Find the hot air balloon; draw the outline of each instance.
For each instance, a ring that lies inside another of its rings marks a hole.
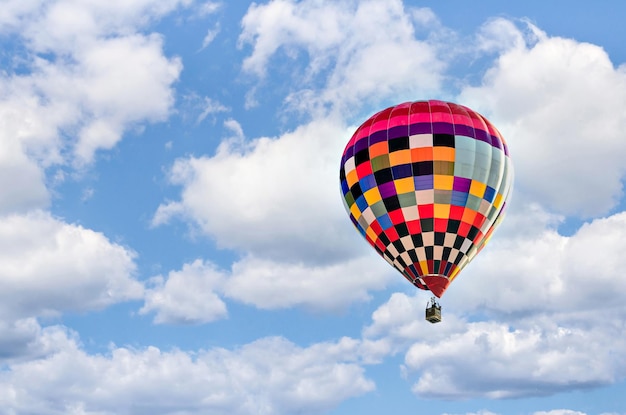
[[[502,219],[507,200],[510,195],[513,177],[513,169],[506,142],[496,128],[482,115],[462,105],[434,100],[403,103],[383,110],[372,116],[359,127],[348,142],[341,160],[340,179],[344,205],[355,227],[378,253],[416,287],[431,291],[437,298],[441,297],[454,279],[485,245]],[[441,321],[440,307],[434,296],[427,311],[427,320],[434,322]]]

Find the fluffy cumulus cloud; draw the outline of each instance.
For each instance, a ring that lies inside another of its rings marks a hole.
[[[363,328],[363,337],[370,340],[375,339],[390,346],[389,352],[393,354],[406,351],[408,347],[416,341],[440,341],[452,334],[464,330],[467,322],[455,314],[445,314],[445,323],[438,326],[436,332],[432,330],[430,324],[424,318],[426,306],[428,302],[428,294],[424,292],[416,292],[412,297],[404,293],[392,293],[387,302],[379,306],[372,314],[372,323]]]
[[[28,386],[7,386],[6,374],[17,364],[28,364],[59,352],[75,340],[63,327],[42,327],[37,319],[60,315],[65,312],[99,310],[113,304],[143,297],[143,286],[136,278],[135,252],[111,241],[103,234],[55,217],[45,211],[51,198],[50,184],[66,175],[62,172],[54,178],[47,178],[53,167],[64,169],[89,164],[97,150],[112,148],[130,127],[148,121],[162,120],[170,113],[173,102],[172,85],[181,70],[180,60],[164,56],[162,40],[159,36],[137,32],[141,27],[187,1],[156,2],[142,1],[84,2],[65,0],[48,1],[4,1],[0,16],[0,38],[13,48],[3,58],[3,71],[0,78],[0,360],[3,366],[0,400],[3,410],[22,413],[42,412],[27,405],[16,410],[12,403]],[[37,406],[48,410],[43,402]]]
[[[67,337],[67,332],[62,327],[54,326],[42,328],[35,318],[26,318],[9,322],[5,321],[0,321],[0,364],[8,364],[42,358],[58,351],[59,349],[58,339],[62,339]]]
[[[440,87],[441,73],[445,66],[439,57],[435,46],[415,36],[416,30],[426,27],[434,33],[441,29],[431,11],[427,9],[414,9],[406,6],[400,0],[388,1],[373,0],[362,2],[323,2],[308,0],[297,2],[290,0],[275,0],[265,4],[253,4],[242,21],[243,30],[239,40],[241,45],[251,45],[253,52],[243,61],[243,70],[263,77],[272,65],[271,59],[281,52],[295,61],[303,54],[307,56],[303,73],[298,74],[297,84],[302,85],[287,98],[290,105],[303,110],[311,111],[327,105],[344,110],[359,103],[366,97],[371,101],[399,94],[406,97],[417,92],[434,92]]]
[[[49,197],[45,187],[45,169],[53,165],[72,163],[78,165],[89,163],[97,150],[112,148],[128,129],[140,123],[163,120],[169,115],[173,104],[172,85],[177,79],[182,67],[179,59],[165,57],[159,35],[138,33],[143,26],[188,1],[79,2],[71,0],[58,0],[43,4],[37,1],[8,3],[0,15],[0,36],[21,41],[0,80],[0,117],[3,121],[0,137],[5,145],[0,156],[0,169],[22,180],[26,186],[8,183],[0,187],[1,200],[12,200],[11,206],[0,206],[4,210],[45,206]]]
[[[528,396],[543,396],[566,390],[590,388],[616,381],[623,377],[625,368],[623,358],[614,355],[624,344],[615,344],[615,338],[622,329],[619,324],[612,328],[603,327],[590,330],[562,327],[550,321],[541,320],[520,329],[494,322],[469,323],[464,331],[449,336],[438,342],[418,342],[412,345],[405,357],[406,367],[411,371],[418,371],[419,377],[412,387],[415,393],[433,398],[455,399],[472,397],[505,398]],[[612,342],[612,346],[607,348],[606,342]]]
[[[286,308],[296,306],[303,306],[308,309],[337,310],[344,309],[352,303],[370,300],[369,292],[384,288],[392,271],[390,267],[375,254],[329,264],[309,265],[303,262],[297,263],[278,262],[254,257],[247,257],[233,265],[232,274],[224,287],[226,295],[232,299],[266,309]]]
[[[311,310],[344,310],[354,302],[363,302],[370,299],[369,291],[383,288],[391,271],[386,263],[381,263],[379,258],[374,256],[358,257],[349,261],[322,265],[311,265],[274,261],[252,256],[248,256],[232,264],[230,270],[219,270],[215,264],[198,260],[184,265],[180,271],[171,271],[166,278],[159,276],[152,278],[144,298],[144,305],[140,310],[141,314],[155,313],[154,324],[200,324],[227,317],[226,299],[255,306],[261,309],[280,309],[298,306]]]
[[[56,219],[47,213],[38,211],[25,215],[12,215],[0,218],[0,317],[10,319],[54,314],[72,310],[77,311],[99,309],[118,302],[141,297],[143,293],[143,286],[134,279],[134,252],[110,241],[100,233]]]
[[[154,225],[163,224],[177,214],[196,223],[203,232],[215,238],[220,246],[255,253],[267,258],[279,258],[289,261],[330,262],[354,253],[350,243],[353,239],[340,201],[338,175],[338,155],[349,136],[349,131],[334,123],[325,121],[308,124],[277,138],[259,138],[248,142],[238,138],[224,142],[213,157],[196,157],[180,159],[175,163],[170,173],[170,179],[174,184],[182,186],[181,200],[161,205],[155,215]]]
[[[5,84],[0,109],[6,118],[12,120],[13,129],[3,129],[7,140],[18,140],[29,153],[33,153],[44,167],[54,163],[64,163],[62,155],[68,147],[74,162],[83,163],[91,161],[95,151],[99,149],[109,149],[117,143],[125,130],[135,122],[163,120],[168,114],[173,103],[171,85],[176,79],[181,69],[181,63],[175,58],[169,59],[162,55],[162,40],[157,36],[131,35],[127,36],[93,40],[93,43],[73,52],[72,59],[53,61],[35,59],[30,74],[10,76],[1,80]],[[69,135],[77,139],[64,142],[63,137]]]
[[[247,414],[321,413],[335,406],[342,401],[374,390],[374,383],[364,376],[364,371],[355,357],[359,343],[348,338],[334,343],[321,343],[302,348],[280,337],[264,338],[233,350],[218,348],[191,353],[179,350],[163,351],[155,347],[136,349],[114,347],[105,355],[90,355],[85,353],[71,333],[56,335],[51,341],[57,348],[44,358],[13,364],[10,369],[0,372],[0,406],[10,413],[36,413],[44,415],[75,413],[122,414],[173,414],[190,413]]]
[[[450,399],[477,397],[499,398],[548,395],[564,390],[591,388],[618,381],[626,377],[626,362],[619,350],[626,346],[620,341],[626,309],[623,304],[624,282],[618,272],[626,266],[620,251],[620,241],[626,232],[626,213],[621,213],[583,225],[578,232],[570,236],[559,235],[550,225],[551,217],[529,207],[526,214],[512,215],[513,228],[525,230],[516,234],[505,228],[455,282],[444,298],[444,321],[434,332],[423,319],[426,295],[421,293],[411,297],[397,292],[372,315],[372,323],[363,330],[366,339],[383,339],[393,345],[396,352],[406,350],[405,365],[411,379],[415,376],[413,391],[420,396]],[[543,216],[546,222],[533,229],[524,223]]]
[[[502,231],[463,273],[459,279],[454,281],[455,290],[451,290],[446,296],[455,306],[467,311],[490,311],[502,317],[531,313],[535,310],[554,312],[572,312],[579,310],[609,309],[622,306],[622,297],[626,285],[619,271],[626,266],[626,262],[621,252],[621,241],[626,231],[626,211],[605,218],[597,219],[583,225],[577,232],[570,236],[562,236],[550,224],[544,224],[545,228],[534,231],[514,232],[541,217],[542,211],[530,207],[510,217],[511,223],[504,223]]]
[[[32,317],[54,315],[64,312],[101,309],[115,303],[141,297],[144,287],[135,278],[134,252],[107,239],[103,234],[64,221],[40,210],[48,206],[51,193],[49,187],[66,175],[61,173],[52,178],[47,177],[54,166],[64,169],[89,163],[98,149],[109,149],[119,141],[125,131],[139,123],[164,119],[170,113],[173,102],[172,85],[181,70],[180,60],[164,56],[161,36],[139,32],[149,23],[180,6],[189,5],[189,1],[170,1],[82,2],[70,0],[49,1],[9,1],[4,3],[0,15],[0,37],[13,47],[10,59],[3,60],[4,70],[0,77],[0,243],[0,283],[2,287],[0,313],[5,334],[1,352],[8,357],[22,344],[24,351],[39,347],[28,340],[40,330]]]
[[[104,41],[95,48],[85,52],[81,57],[82,67],[73,69],[69,79],[59,79],[80,87],[78,101],[88,108],[87,122],[80,127],[78,143],[75,150],[76,156],[81,160],[89,161],[98,148],[108,149],[114,146],[121,136],[125,128],[135,122],[164,120],[171,109],[174,100],[171,85],[177,78],[182,67],[178,59],[169,59],[163,56],[161,39],[157,36],[145,36],[133,35],[124,38]]]
[[[0,12],[0,36],[18,37],[22,42],[0,77],[0,216],[0,332],[0,356],[7,359],[37,355],[46,349],[37,336],[41,330],[33,316],[57,315],[64,312],[100,309],[119,302],[143,296],[143,287],[135,278],[134,252],[112,242],[100,233],[61,220],[39,210],[48,206],[51,197],[46,176],[51,166],[82,165],[91,161],[96,150],[114,146],[129,127],[139,122],[163,120],[170,112],[173,101],[171,86],[181,70],[180,60],[164,56],[160,36],[134,33],[144,22],[170,10],[181,2],[80,2],[59,0],[51,2],[7,2]]]
[[[8,0],[0,17],[3,32],[20,32],[26,39],[32,48],[39,51],[69,50],[81,42],[87,41],[91,38],[115,34],[132,32],[171,12],[178,7],[190,5],[193,0],[137,0],[100,2],[95,1],[57,0],[46,2],[39,0]]]
[[[417,375],[413,387],[414,393],[433,398],[457,399],[481,396],[495,398],[545,395],[575,388],[589,388],[619,380],[626,375],[626,364],[620,352],[626,345],[619,341],[626,312],[620,299],[625,287],[615,271],[625,267],[616,242],[626,231],[626,217],[623,213],[588,223],[572,236],[565,237],[550,229],[551,217],[532,209],[533,215],[512,216],[511,221],[527,231],[513,236],[504,228],[502,238],[497,238],[455,284],[446,297],[445,320],[434,333],[423,317],[427,294],[421,292],[411,297],[397,292],[372,315],[372,323],[363,330],[364,338],[378,343],[383,349],[381,356],[406,351],[405,366],[410,379]],[[272,308],[296,305],[323,304],[322,299],[314,299],[315,287],[328,286],[318,282],[329,270],[314,275],[316,284],[298,288],[297,272],[291,269],[276,280],[265,274],[263,261],[249,259],[236,264],[228,278],[221,279],[218,290],[223,295],[264,308]],[[247,274],[241,269],[247,264],[251,278],[259,276],[255,286],[237,283]],[[546,222],[532,230],[532,226],[524,226],[524,219],[543,216]],[[467,314],[489,316],[489,322],[467,322]],[[276,297],[276,287],[285,295]],[[597,320],[598,314],[612,317]],[[355,272],[361,279],[364,272]],[[588,278],[592,270],[595,278]]]
[[[279,308],[300,305],[310,308],[336,309],[352,302],[369,299],[368,291],[385,288],[392,269],[369,249],[347,219],[339,194],[337,157],[350,133],[334,122],[320,121],[308,124],[277,138],[261,138],[244,142],[239,127],[235,138],[222,143],[215,156],[178,159],[171,171],[169,180],[182,187],[181,200],[163,203],[154,215],[153,223],[158,226],[178,217],[188,220],[206,234],[212,236],[220,246],[238,250],[244,257],[235,263],[223,288],[224,294],[233,299],[264,308]]]
[[[45,183],[45,174],[38,164],[27,156],[18,142],[7,138],[0,147],[0,214],[24,211],[46,207],[49,202],[49,195]],[[4,134],[0,131],[0,137],[4,138]]]
[[[226,304],[215,291],[223,285],[222,281],[226,276],[212,264],[197,260],[192,263],[184,265],[180,271],[171,271],[166,279],[161,276],[154,277],[150,281],[151,287],[145,292],[145,305],[139,310],[140,314],[146,314],[155,311],[154,323],[193,324],[210,322],[227,316]]]
[[[617,381],[625,376],[626,363],[619,352],[626,345],[618,340],[623,329],[622,317],[615,317],[603,324],[593,324],[597,319],[583,313],[566,317],[556,317],[548,313],[530,318],[517,319],[514,324],[494,320],[482,322],[470,322],[456,316],[450,308],[444,307],[445,319],[436,332],[427,327],[427,322],[416,323],[417,315],[410,321],[406,316],[407,306],[418,311],[423,320],[423,302],[402,294],[397,294],[373,314],[374,323],[365,330],[364,335],[371,338],[378,336],[395,345],[412,342],[406,353],[404,368],[407,376],[413,383],[412,390],[419,396],[438,399],[461,399],[481,397],[494,399],[531,396],[544,396],[566,390],[592,388]],[[579,325],[575,318],[586,320]]]
[[[463,90],[460,100],[486,113],[509,139],[516,170],[516,191],[552,210],[563,214],[587,217],[606,213],[616,206],[623,194],[621,181],[626,173],[622,155],[626,153],[626,142],[621,138],[626,126],[626,66],[614,66],[605,50],[598,46],[558,37],[550,37],[531,25],[526,33],[508,21],[496,20],[485,27],[482,34],[482,43],[485,48],[501,50],[492,68],[487,71],[481,85]]]

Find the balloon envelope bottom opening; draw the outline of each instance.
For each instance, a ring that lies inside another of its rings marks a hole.
[[[427,275],[422,277],[422,279],[428,288],[436,297],[441,298],[441,297],[448,287],[451,281],[446,277],[441,275],[436,274],[434,275]]]

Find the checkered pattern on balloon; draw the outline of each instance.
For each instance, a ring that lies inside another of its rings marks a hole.
[[[350,217],[356,228],[384,259],[393,266],[418,288],[430,290],[439,298],[461,270],[485,245],[501,220],[511,189],[513,176],[512,165],[506,142],[495,127],[480,114],[464,106],[447,102],[431,100],[405,103],[388,108],[372,116],[358,128],[346,146],[341,160],[340,179],[344,203]]]

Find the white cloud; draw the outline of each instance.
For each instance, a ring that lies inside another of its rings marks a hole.
[[[33,77],[25,75],[0,77],[0,89],[1,93],[0,110],[4,122],[1,131],[3,139],[3,151],[18,151],[28,153],[29,159],[33,159],[43,166],[46,167],[54,163],[62,163],[62,158],[60,152],[62,144],[58,135],[58,128],[66,123],[66,120],[75,120],[77,115],[77,108],[66,105],[67,99],[52,104],[38,91],[37,82],[43,80],[42,76]],[[42,61],[40,66],[46,66]]]
[[[2,143],[0,147],[0,214],[30,210],[30,209],[47,207],[49,201],[49,194],[45,184],[45,177],[41,168],[32,160],[28,158],[17,141],[0,132],[0,139]]]
[[[38,71],[21,79],[31,88],[31,93],[43,103],[36,109],[44,113],[56,107],[65,108],[68,116],[59,119],[55,125],[56,129],[74,132],[79,137],[73,149],[77,163],[89,163],[97,149],[110,149],[120,140],[124,131],[135,123],[146,121],[161,121],[168,115],[174,102],[171,87],[183,66],[177,58],[169,59],[162,55],[162,39],[157,36],[130,35],[125,37],[95,41],[83,50],[77,51],[74,56],[78,63],[56,64],[42,62]]]
[[[252,4],[242,20],[243,31],[240,36],[239,41],[241,46],[249,43],[253,43],[253,53],[245,59],[243,69],[264,77],[269,59],[283,46],[300,46],[321,50],[335,45],[344,38],[341,24],[346,17],[341,4],[315,3],[308,1],[301,2],[297,4],[289,0],[277,0],[264,4]]]
[[[86,187],[88,188],[84,188],[81,195],[81,200],[83,203],[86,202],[92,198],[94,197],[95,191],[92,187]]]
[[[430,323],[425,320],[425,311],[430,292],[416,290],[414,296],[410,297],[403,293],[392,293],[388,301],[377,308],[372,314],[372,323],[363,329],[363,337],[370,340],[375,339],[388,342],[391,346],[391,353],[405,352],[410,345],[416,341],[439,341],[455,333],[465,330],[467,322],[453,313],[444,312],[445,324],[439,324],[434,332]]]
[[[243,142],[245,138],[242,126],[235,120],[231,118],[224,121],[224,127],[229,130],[232,134],[232,136],[227,138],[221,142],[220,150],[226,150],[230,147],[232,149],[239,147],[239,149],[243,149]]]
[[[41,328],[34,318],[30,318],[9,322],[0,320],[0,360],[10,359],[25,354],[29,354],[27,350],[32,341],[37,337]]]
[[[444,321],[433,330],[423,318],[427,295],[420,292],[412,297],[399,293],[394,294],[372,314],[372,323],[363,330],[364,337],[392,345],[391,353],[401,352],[409,348],[405,358],[409,375],[418,375],[412,390],[419,395],[433,398],[456,399],[481,397],[496,398],[549,395],[564,390],[595,387],[622,379],[626,374],[626,362],[619,351],[626,346],[618,341],[626,313],[622,294],[626,288],[618,274],[625,265],[619,242],[626,233],[626,213],[621,213],[586,224],[577,233],[568,237],[560,235],[553,229],[554,218],[536,207],[515,210],[498,235],[473,263],[455,281],[442,300],[444,307]],[[489,322],[467,322],[473,320],[486,318]]]
[[[597,219],[585,224],[572,236],[561,236],[550,223],[550,218],[536,208],[526,207],[510,213],[503,223],[502,227],[489,244],[453,283],[445,298],[456,307],[465,311],[485,311],[495,313],[501,317],[540,312],[573,312],[578,310],[605,309],[622,306],[623,302],[622,294],[626,289],[626,284],[620,276],[620,270],[626,267],[626,259],[622,253],[621,242],[626,231],[626,211],[606,218]],[[548,223],[541,220],[542,215]]]
[[[193,324],[210,322],[227,316],[226,305],[214,291],[222,285],[222,281],[225,277],[224,273],[218,270],[214,265],[197,260],[190,264],[185,264],[181,270],[170,272],[166,280],[161,275],[150,280],[152,287],[145,291],[145,305],[140,309],[139,314],[146,314],[156,310],[155,323],[186,324]]]
[[[226,282],[224,292],[230,298],[265,309],[285,308],[299,306],[311,309],[337,310],[345,308],[354,302],[362,302],[370,299],[369,291],[383,289],[390,280],[390,275],[395,272],[378,255],[373,254],[332,264],[310,265],[301,262],[275,261],[254,257],[247,257],[233,264],[232,275]]]
[[[198,225],[203,232],[215,238],[220,246],[254,254],[275,260],[279,258],[287,262],[324,263],[334,262],[352,256],[362,248],[341,204],[338,174],[339,157],[349,133],[339,125],[326,121],[310,123],[278,138],[260,138],[246,143],[239,137],[224,141],[213,157],[178,159],[170,172],[170,181],[183,187],[180,201],[165,203],[158,208],[153,221],[155,225],[166,223],[172,216],[180,215]],[[358,248],[353,247],[355,240]]]
[[[163,351],[155,347],[136,349],[113,347],[107,355],[89,355],[82,350],[75,339],[61,338],[54,340],[59,350],[43,359],[14,364],[7,370],[0,372],[0,406],[11,413],[63,414],[69,413],[128,414],[172,414],[189,413],[246,414],[320,413],[329,410],[344,400],[375,390],[373,382],[364,377],[363,368],[356,363],[354,355],[360,343],[350,339],[342,339],[335,343],[319,343],[306,348],[301,348],[281,337],[261,339],[233,350],[218,348],[190,353],[179,350]]]
[[[59,351],[60,346],[57,340],[67,338],[67,334],[65,330],[57,326],[42,328],[34,317],[12,321],[6,321],[0,320],[0,364],[6,365],[12,363],[31,360],[34,359],[43,358]]]
[[[562,327],[550,320],[537,318],[534,322],[527,322],[523,328],[516,328],[495,322],[468,323],[466,330],[449,336],[439,341],[424,341],[413,344],[405,356],[405,363],[410,372],[419,372],[419,377],[412,389],[416,394],[433,398],[457,399],[483,397],[495,399],[528,396],[540,396],[553,394],[559,391],[595,387],[613,382],[622,377],[626,368],[623,359],[614,353],[626,345],[621,342],[616,343],[615,338],[621,330],[604,325],[590,330]],[[612,342],[610,348],[605,345]]]
[[[21,38],[25,47],[19,72],[8,71],[0,79],[0,117],[5,120],[1,133],[5,145],[18,149],[14,164],[2,164],[13,173],[17,169],[34,190],[24,198],[36,207],[44,207],[49,196],[42,191],[44,170],[52,165],[73,162],[79,165],[91,162],[95,150],[112,148],[128,129],[139,123],[161,121],[169,115],[173,104],[172,85],[177,79],[182,67],[179,59],[164,57],[161,37],[135,33],[137,29],[188,1],[155,2],[146,0],[125,2],[114,1],[104,2],[59,0],[50,2],[44,8],[37,2],[10,3],[0,16],[0,20],[5,22],[4,30]],[[2,189],[12,196],[11,188]]]
[[[142,120],[157,121],[165,120],[174,102],[171,87],[183,67],[178,59],[169,60],[162,55],[160,38],[154,36],[149,38],[141,37],[128,38],[118,41],[109,41],[110,45],[103,45],[85,58],[86,66],[85,71],[90,75],[84,80],[86,100],[96,120],[86,125],[81,135],[75,152],[80,159],[89,161],[94,151],[100,148],[109,149],[118,141],[125,126]],[[88,130],[100,124],[108,126],[108,130],[105,135],[88,136]]]
[[[587,217],[608,213],[619,201],[623,194],[621,180],[626,172],[622,154],[626,154],[626,145],[621,133],[626,129],[626,71],[624,66],[615,67],[604,50],[598,46],[557,37],[550,37],[530,25],[532,36],[526,36],[509,22],[497,19],[488,24],[483,33],[483,44],[498,43],[504,50],[484,77],[481,86],[465,88],[459,100],[489,116],[508,140],[516,170],[516,193],[523,194],[525,199],[537,202],[550,210],[569,215]],[[501,43],[502,37],[516,40]]]
[[[159,36],[134,34],[132,28],[142,20],[148,6],[158,15],[165,2],[150,6],[142,2],[89,2],[55,1],[43,7],[37,2],[20,2],[3,5],[0,17],[5,33],[13,31],[23,39],[26,50],[21,72],[6,71],[0,78],[0,178],[0,244],[4,247],[0,253],[0,316],[9,319],[103,308],[113,303],[141,297],[143,286],[134,279],[134,253],[110,241],[101,234],[76,225],[67,224],[37,210],[48,206],[50,197],[45,172],[52,166],[73,162],[79,165],[90,162],[96,150],[113,147],[127,129],[136,123],[162,120],[169,114],[173,101],[171,86],[181,70],[180,60],[163,56],[162,40]],[[54,187],[63,175],[58,173],[50,182]],[[29,53],[46,52],[46,58]],[[168,10],[180,2],[171,2]]]
[[[208,30],[202,42],[202,49],[206,48],[209,44],[210,45],[219,33],[220,31],[220,27],[219,23],[213,28]]]
[[[0,313],[2,317],[15,318],[54,314],[66,311],[79,311],[99,309],[115,303],[141,297],[144,287],[132,277],[135,271],[134,253],[119,245],[111,242],[103,235],[77,225],[67,224],[43,212],[34,212],[24,215],[11,215],[0,218]]]
[[[586,415],[586,413],[581,412],[572,410],[564,409],[555,409],[555,410],[535,412],[533,415]]]
[[[406,355],[407,367],[419,374],[413,389],[416,393],[429,396],[474,397],[534,396],[613,383],[624,378],[626,369],[620,350],[624,345],[618,342],[626,313],[623,303],[624,283],[618,272],[626,265],[620,247],[626,228],[626,212],[588,221],[571,236],[562,236],[555,230],[565,215],[588,217],[609,212],[623,196],[621,183],[625,170],[620,155],[626,152],[620,133],[626,124],[624,95],[626,80],[623,66],[615,68],[602,48],[572,40],[549,37],[530,25],[530,36],[501,21],[488,30],[501,35],[491,38],[495,44],[507,32],[515,41],[493,46],[503,51],[479,87],[466,89],[460,99],[488,114],[508,139],[516,168],[516,186],[508,216],[490,244],[454,283],[444,300],[456,312],[490,319],[494,323],[467,323],[466,328],[428,347],[421,339]],[[444,349],[455,346],[467,351],[465,361]],[[539,414],[585,415],[573,410],[555,410]],[[465,373],[479,374],[470,379]],[[474,359],[480,353],[485,360]]]
[[[306,111],[317,111],[328,105],[350,111],[366,97],[371,102],[390,97],[408,97],[418,92],[435,92],[439,88],[444,64],[437,56],[435,47],[415,38],[415,28],[426,24],[434,32],[440,28],[430,26],[433,22],[431,10],[425,9],[407,9],[401,1],[323,2],[307,0],[296,3],[289,0],[274,0],[264,5],[252,4],[242,22],[243,30],[239,38],[240,46],[252,44],[252,52],[243,62],[243,70],[264,77],[267,72],[271,58],[281,51],[296,63],[298,56],[305,54],[307,59],[306,68],[302,74],[291,65],[290,74],[295,74],[300,89],[293,92],[286,100],[291,106]],[[323,86],[320,91],[318,79],[321,73]]]
[[[208,115],[213,114],[224,112],[228,112],[230,109],[219,102],[208,97],[204,97],[203,103],[201,104],[202,110],[201,114],[197,117],[196,122],[199,123],[203,121]]]
[[[205,2],[199,6],[198,11],[199,16],[204,17],[208,15],[213,14],[219,10],[222,6],[222,2],[207,1]]]
[[[343,308],[353,302],[369,300],[368,290],[381,290],[391,281],[390,277],[395,271],[373,251],[352,226],[341,203],[338,175],[338,158],[349,133],[340,126],[328,121],[313,122],[277,138],[262,138],[246,142],[239,124],[232,120],[226,125],[235,136],[224,140],[213,157],[178,159],[170,172],[170,181],[183,187],[180,200],[163,203],[154,214],[153,225],[161,225],[178,216],[194,224],[204,233],[214,238],[219,246],[234,249],[242,254],[242,259],[235,262],[223,288],[223,293],[229,298],[262,308],[280,308],[296,306],[319,309]]]
[[[232,268],[228,271],[218,269],[214,264],[198,260],[184,265],[180,271],[171,271],[166,278],[161,276],[155,277],[150,281],[152,286],[145,293],[145,304],[140,310],[140,314],[156,313],[154,322],[158,324],[194,324],[205,323],[227,317],[227,309],[224,299],[232,300],[264,309],[278,309],[298,306],[313,310],[341,310],[356,302],[364,302],[370,299],[369,290],[381,290],[390,280],[390,275],[395,272],[376,255],[372,254],[343,262],[325,265],[306,265],[298,262],[276,261],[249,256],[233,263]]]
[[[387,302],[379,306],[372,315],[372,324],[364,329],[363,333],[365,337],[375,337],[380,336],[393,338],[397,343],[397,339],[412,340],[421,336],[423,323],[423,315],[425,314],[426,300],[423,296],[411,298],[402,293],[393,293]]]
[[[525,48],[527,42],[535,42],[537,39],[530,35],[535,27],[529,24],[527,28],[531,29],[531,33],[525,33],[519,30],[511,20],[500,18],[496,18],[487,22],[481,27],[476,35],[477,48],[481,51],[486,52],[496,52],[502,54],[510,51],[508,50]]]
[[[431,398],[457,399],[482,397],[494,399],[512,397],[549,395],[565,390],[592,388],[617,381],[626,377],[626,361],[620,351],[626,346],[621,340],[626,310],[622,297],[626,287],[619,273],[626,265],[621,249],[621,241],[626,233],[626,212],[593,221],[581,227],[573,236],[562,236],[550,227],[551,217],[539,211],[519,209],[512,218],[511,228],[496,236],[491,243],[462,273],[443,297],[443,321],[434,330],[423,320],[427,294],[420,293],[412,297],[398,293],[394,294],[372,314],[372,323],[363,330],[364,337],[393,344],[392,352],[406,351],[405,362],[410,377],[416,375],[413,392]],[[543,217],[544,221],[533,226],[524,225]]]
[[[4,29],[18,33],[26,39],[30,47],[39,52],[66,52],[80,46],[82,42],[98,37],[105,37],[112,34],[123,35],[131,33],[182,6],[190,5],[193,0],[132,0],[128,1],[114,0],[105,2],[90,0],[86,1],[70,0],[55,0],[48,2],[43,8],[40,1],[10,1],[0,16],[0,21],[5,23]]]
[[[3,32],[13,29],[14,30],[19,25],[20,21],[24,16],[37,9],[40,5],[40,0],[7,0],[3,2],[3,6],[0,12],[0,26]]]

